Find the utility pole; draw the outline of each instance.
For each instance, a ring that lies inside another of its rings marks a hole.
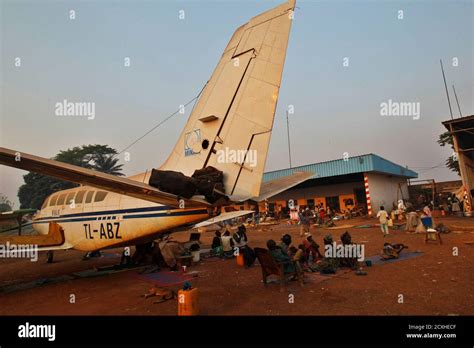
[[[440,61],[440,62],[442,74],[444,82],[447,98],[450,112],[451,118],[452,119],[453,119],[453,115],[450,100],[447,86],[446,81],[444,70],[441,58]]]
[[[289,162],[290,168],[292,168],[291,151],[290,137],[289,126],[289,114],[287,109],[286,113],[287,127],[288,146]]]
[[[462,117],[462,113],[460,107],[460,106],[457,95],[455,88],[455,87],[453,84],[452,86],[454,93],[458,108],[460,115],[460,117]]]

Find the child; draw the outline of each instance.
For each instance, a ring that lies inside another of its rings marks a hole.
[[[211,248],[211,252],[212,254],[217,256],[221,256],[223,251],[222,248],[221,235],[222,234],[218,231],[215,232],[215,236],[213,239]]]
[[[384,237],[388,235],[389,235],[388,228],[388,213],[385,211],[384,206],[381,206],[379,211],[377,214],[377,218],[379,218],[379,220],[382,232],[384,233]]]

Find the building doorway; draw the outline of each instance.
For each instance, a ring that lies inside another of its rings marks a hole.
[[[363,189],[357,188],[359,189],[354,189],[354,192],[356,200],[356,204],[359,206],[366,206],[366,198],[365,189]]]
[[[340,211],[339,196],[334,196],[330,197],[326,197],[326,206],[329,206],[333,211],[338,212]]]

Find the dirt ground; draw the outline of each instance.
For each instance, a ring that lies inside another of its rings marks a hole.
[[[424,244],[424,235],[391,230],[391,236],[384,239],[379,228],[348,228],[354,242],[364,244],[366,257],[379,254],[385,240],[408,245],[410,251],[423,251],[421,256],[388,264],[363,267],[368,276],[358,276],[351,272],[338,271],[338,275],[321,282],[308,281],[302,288],[297,282],[290,282],[285,292],[280,292],[279,284],[270,284],[266,289],[262,283],[260,266],[256,265],[249,269],[240,268],[234,260],[203,261],[188,269],[199,273],[192,281],[193,286],[199,288],[199,306],[201,315],[474,315],[474,243],[474,218],[436,218],[454,231],[442,236],[443,244]],[[0,293],[0,315],[177,315],[177,300],[172,300],[154,305],[153,300],[140,297],[152,286],[138,277],[136,269],[99,277],[70,280],[7,293]],[[75,251],[55,252],[55,263],[45,264],[45,254],[40,255],[40,261],[35,263],[22,259],[0,259],[0,287],[10,284],[22,283],[42,278],[55,277],[100,266],[119,263],[121,250],[109,250],[105,257],[82,261],[83,253]],[[282,234],[288,233],[292,235],[294,243],[300,243],[299,227],[282,224],[248,229],[250,247],[264,246],[268,239],[279,240]],[[322,237],[330,231],[335,241],[339,242],[339,237],[346,229],[330,230],[312,227],[311,233],[318,244],[323,245]],[[356,225],[375,223],[375,219],[358,218],[337,223]],[[209,247],[214,232],[207,232],[202,235],[203,248]],[[173,234],[175,240],[188,240],[189,233]],[[76,303],[69,303],[71,293],[75,295]],[[458,247],[458,256],[453,255],[453,247]],[[399,303],[399,295],[403,295],[403,303]]]

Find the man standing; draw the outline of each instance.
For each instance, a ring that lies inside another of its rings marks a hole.
[[[379,220],[382,232],[384,233],[384,237],[388,235],[389,234],[388,229],[388,213],[385,211],[384,206],[381,206],[379,211],[377,214],[377,218],[379,218]]]

